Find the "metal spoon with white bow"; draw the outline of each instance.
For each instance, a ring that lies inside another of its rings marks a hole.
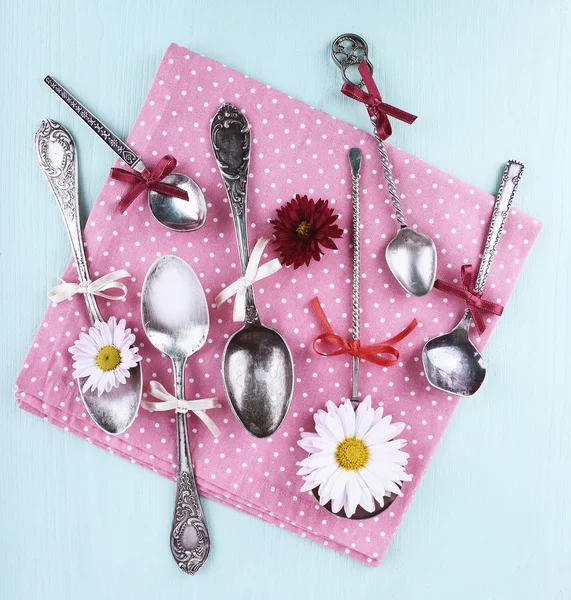
[[[183,232],[190,232],[199,229],[206,221],[207,209],[206,202],[202,190],[194,180],[185,174],[172,172],[161,180],[163,182],[185,190],[188,196],[188,201],[159,193],[153,190],[149,190],[148,195],[149,206],[152,214],[159,223],[171,230]],[[67,90],[51,76],[47,76],[44,81],[64,102],[70,106],[91,129],[131,168],[138,173],[142,173],[146,168],[141,158],[121,140],[106,127]]]
[[[250,285],[245,294],[245,325],[230,337],[223,353],[223,377],[225,389],[231,406],[237,418],[253,436],[262,438],[272,435],[282,424],[290,405],[294,387],[293,360],[288,344],[278,332],[262,323],[255,304],[253,291]],[[232,211],[236,234],[242,274],[245,275],[249,259],[246,202],[251,144],[250,139],[250,126],[244,114],[229,102],[219,108],[211,123],[211,139],[214,152],[227,192]]]
[[[422,360],[427,379],[432,386],[457,396],[471,396],[479,390],[486,376],[486,367],[483,357],[468,337],[472,320],[472,313],[468,308],[455,328],[448,333],[429,340],[425,345],[422,352]],[[524,168],[522,164],[516,161],[508,161],[504,169],[494,209],[475,287],[476,292],[482,292],[506,221],[509,214],[511,205]]]
[[[84,249],[80,223],[76,148],[72,137],[64,127],[55,121],[47,119],[42,121],[34,139],[38,162],[58,204],[69,238],[77,267],[79,280],[86,288],[90,282],[89,271]],[[99,397],[96,390],[82,390],[87,377],[78,379],[79,393],[89,414],[97,425],[109,434],[118,435],[126,431],[135,419],[140,405],[142,390],[142,375],[140,363],[129,371],[130,375],[126,383],[114,388]],[[103,321],[95,296],[85,292],[84,297],[91,322]]]
[[[386,146],[377,131],[376,116],[372,115],[373,134],[376,140],[389,193],[400,229],[386,248],[386,258],[389,268],[400,285],[408,292],[419,297],[428,294],[434,285],[437,266],[437,256],[435,244],[430,237],[407,226],[403,210],[402,210]],[[372,71],[372,66],[368,58],[368,46],[362,38],[354,34],[343,34],[334,40],[331,51],[333,60],[341,68],[343,80],[363,89],[365,84],[356,68],[364,60]]]
[[[190,266],[177,256],[166,255],[157,259],[148,272],[142,288],[141,311],[144,330],[152,345],[172,360],[174,373],[176,399],[184,400],[184,370],[187,359],[205,344],[209,329],[209,319],[207,302],[200,281]],[[177,492],[171,534],[171,552],[180,569],[189,574],[195,574],[207,560],[210,550],[210,538],[196,485],[188,440],[186,413],[176,412],[177,438]]]

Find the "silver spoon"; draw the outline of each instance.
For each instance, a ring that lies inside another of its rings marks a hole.
[[[166,255],[157,259],[147,272],[142,291],[141,307],[143,326],[146,334],[153,346],[171,358],[174,370],[175,394],[178,399],[184,399],[184,370],[187,359],[205,344],[209,329],[209,319],[207,303],[200,281],[189,265],[177,256]],[[176,413],[177,435],[177,492],[171,534],[171,552],[179,567],[188,574],[195,574],[207,560],[210,550],[210,538],[195,481],[188,440],[186,414]]]
[[[483,358],[469,338],[469,332],[472,320],[472,312],[467,308],[458,325],[449,333],[433,338],[426,343],[422,352],[422,360],[427,379],[432,386],[457,396],[471,396],[477,392],[483,383],[486,375],[486,366]],[[524,168],[522,164],[516,161],[508,161],[504,169],[492,217],[475,287],[477,292],[482,292],[517,188]]]
[[[360,217],[359,194],[359,183],[362,154],[358,148],[351,148],[348,155],[351,168],[352,180],[353,234],[353,277],[352,300],[352,336],[355,341],[360,338],[360,302],[359,298],[360,290]],[[375,499],[375,507],[373,512],[368,512],[358,504],[355,513],[348,518],[343,508],[335,514],[332,509],[332,500],[324,505],[325,509],[339,517],[355,520],[367,519],[376,516],[388,508],[399,496],[392,492],[386,499],[382,507]],[[357,410],[360,401],[359,396],[359,357],[352,356],[352,393],[351,402],[353,409]],[[315,497],[319,500],[318,487],[312,490]]]
[[[185,190],[188,195],[188,201],[161,194],[153,190],[149,190],[148,199],[150,210],[157,221],[169,229],[182,232],[189,232],[197,230],[205,223],[207,212],[206,202],[202,190],[194,180],[187,175],[173,172],[165,177],[162,181]],[[51,76],[47,76],[44,80],[47,85],[77,113],[84,122],[88,124],[97,135],[130,167],[138,173],[142,173],[146,168],[140,157],[136,154],[121,140],[107,128],[68,91]]]
[[[262,438],[272,435],[281,425],[289,408],[293,391],[293,361],[288,345],[279,333],[261,323],[255,303],[252,287],[248,287],[246,294],[246,314],[244,326],[230,338],[224,350],[222,372],[226,393],[236,417],[253,436]],[[214,152],[230,201],[236,233],[242,273],[245,273],[249,259],[246,202],[250,149],[250,126],[244,115],[233,104],[225,103],[219,109],[211,123],[211,139]]]
[[[388,189],[400,228],[386,248],[386,260],[391,271],[398,282],[407,292],[420,297],[430,292],[434,283],[437,266],[437,256],[435,244],[430,237],[407,226],[404,214],[401,207],[385,143],[377,133],[376,117],[372,116],[373,133],[377,143]],[[343,34],[334,40],[332,47],[332,59],[341,68],[343,80],[363,88],[365,84],[356,68],[364,59],[372,70],[372,66],[367,56],[368,48],[366,43],[361,37],[354,34]]]
[[[77,169],[77,155],[74,142],[68,131],[56,121],[48,119],[42,120],[34,139],[36,155],[41,169],[49,184],[58,204],[71,244],[80,283],[88,285],[90,279],[88,267],[85,255],[80,224]],[[94,391],[82,391],[86,378],[79,378],[77,382],[80,395],[88,412],[96,424],[107,433],[117,435],[127,430],[135,418],[140,405],[142,390],[142,375],[140,363],[130,369],[130,376],[125,383],[100,396]],[[87,293],[84,296],[91,324],[103,320],[94,295]]]

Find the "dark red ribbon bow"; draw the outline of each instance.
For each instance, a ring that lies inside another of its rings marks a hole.
[[[475,275],[472,265],[462,265],[461,274],[462,286],[447,283],[439,279],[435,281],[434,286],[435,288],[461,298],[465,300],[467,306],[470,310],[477,330],[480,335],[485,331],[486,327],[482,312],[488,312],[496,315],[501,316],[503,312],[503,306],[494,302],[482,299],[482,293],[475,290]]]
[[[342,93],[349,97],[365,104],[370,116],[375,118],[376,130],[382,140],[386,140],[391,134],[392,130],[388,117],[389,116],[396,118],[408,124],[412,124],[416,120],[417,116],[386,103],[382,99],[379,91],[374,81],[372,74],[366,61],[361,61],[359,68],[359,72],[367,88],[368,92],[349,82],[345,82],[341,88]]]
[[[319,335],[313,342],[313,349],[318,355],[326,357],[347,354],[364,359],[375,364],[386,367],[390,367],[397,363],[400,355],[398,350],[392,345],[400,341],[406,337],[414,330],[418,323],[414,318],[405,329],[398,334],[388,339],[383,342],[366,346],[361,346],[360,340],[354,340],[348,341],[339,335],[335,334],[322,308],[318,298],[316,297],[312,300],[311,305],[323,327],[326,329],[326,333]],[[329,352],[323,352],[317,349],[317,343],[322,341],[337,347],[336,350]]]
[[[177,161],[175,157],[170,155],[165,155],[158,162],[156,166],[153,170],[144,169],[142,173],[118,168],[112,168],[110,174],[111,178],[115,180],[127,183],[134,185],[121,200],[118,205],[119,212],[122,212],[127,209],[134,200],[146,189],[154,190],[158,193],[188,201],[189,199],[186,190],[167,183],[162,182],[162,179],[174,171],[177,165]]]

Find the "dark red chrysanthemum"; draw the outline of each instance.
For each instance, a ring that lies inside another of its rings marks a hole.
[[[295,195],[295,198],[277,210],[277,218],[270,221],[274,229],[275,242],[276,248],[280,255],[280,261],[287,266],[292,265],[296,269],[304,264],[308,266],[312,258],[318,262],[324,253],[322,248],[331,249],[338,249],[332,238],[340,238],[343,234],[343,230],[335,222],[340,215],[334,213],[333,209],[328,207],[328,201],[319,199],[317,202],[304,196]]]

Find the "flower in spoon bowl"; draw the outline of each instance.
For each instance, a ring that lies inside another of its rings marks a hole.
[[[274,229],[275,243],[281,262],[287,266],[292,265],[296,269],[304,264],[308,266],[312,259],[319,261],[325,249],[338,249],[333,239],[342,237],[344,231],[335,222],[339,216],[328,205],[328,201],[320,199],[316,202],[306,196],[295,195],[295,198],[277,210],[277,218],[270,221]]]
[[[384,499],[392,494],[402,495],[401,486],[404,481],[411,481],[412,477],[404,471],[410,456],[401,450],[407,443],[402,439],[395,439],[404,429],[405,423],[392,423],[391,415],[383,416],[383,408],[373,409],[371,403],[371,397],[367,396],[359,405],[355,412],[349,399],[339,406],[330,401],[326,405],[327,410],[318,410],[314,416],[316,432],[302,432],[298,445],[311,455],[301,461],[298,473],[304,480],[301,492],[318,489],[319,502],[323,506],[331,501],[332,513],[338,513],[342,508],[349,519],[354,514],[358,505],[371,514],[375,509],[375,501],[384,506]]]
[[[129,370],[143,359],[138,353],[138,348],[133,346],[136,337],[126,325],[124,318],[118,322],[115,317],[110,317],[107,322],[98,321],[89,330],[88,334],[81,332],[79,338],[69,350],[73,357],[73,378],[86,378],[83,388],[84,392],[97,390],[98,396],[124,383],[130,375]]]

